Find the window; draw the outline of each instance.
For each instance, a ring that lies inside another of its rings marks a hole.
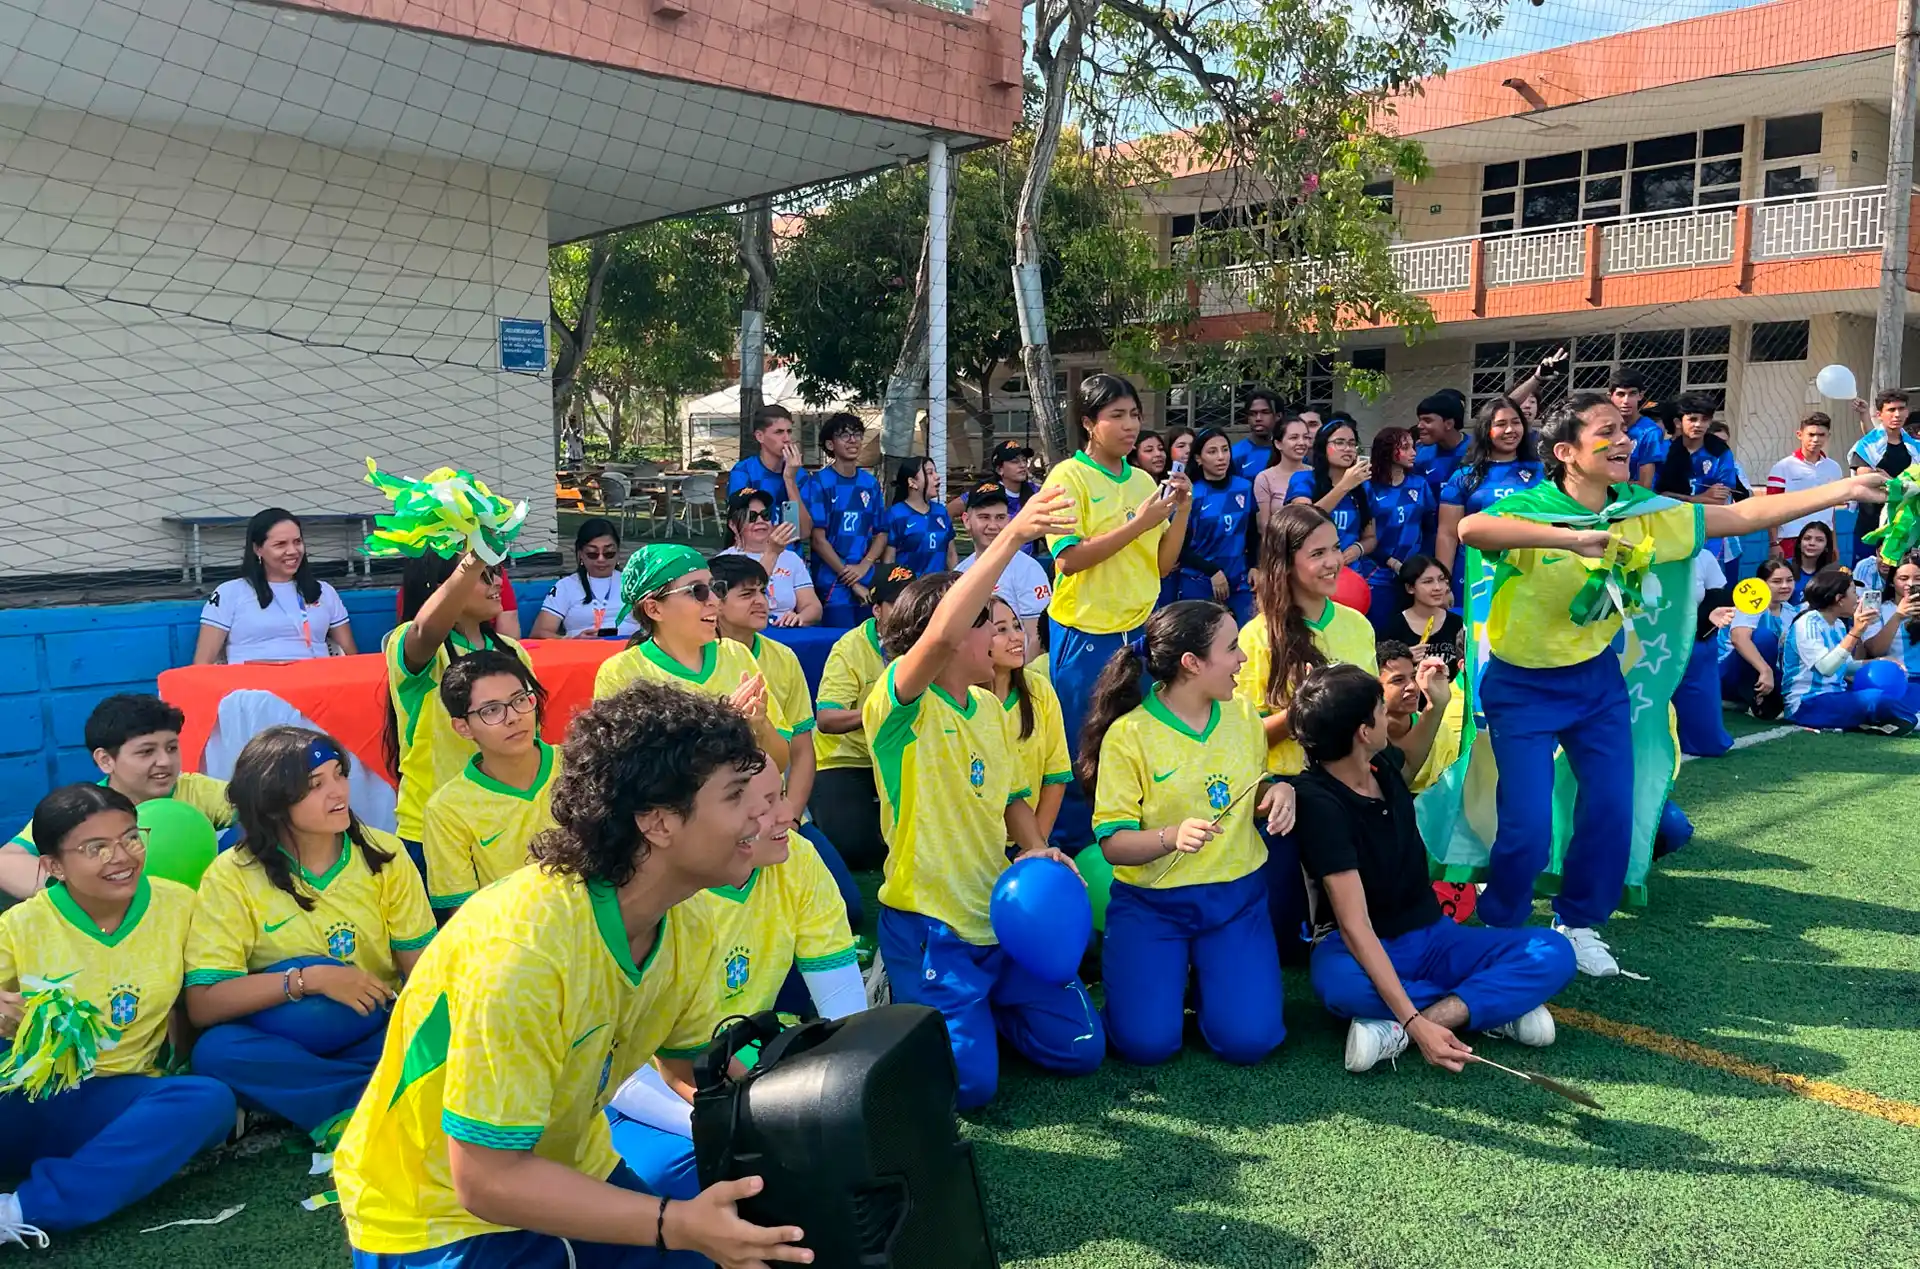
[[[1803,361],[1809,356],[1809,321],[1756,322],[1751,328],[1749,362],[1768,363]]]
[[[1256,388],[1271,388],[1287,400],[1320,412],[1323,416],[1332,410],[1334,381],[1332,358],[1324,355],[1315,357],[1293,376],[1279,371],[1270,380],[1256,375],[1254,367],[1244,368],[1242,382],[1203,384],[1179,381],[1187,368],[1174,366],[1175,381],[1167,392],[1162,428],[1167,429],[1188,426],[1198,430],[1210,427],[1232,429],[1244,423],[1246,401]]]
[[[1476,344],[1469,407],[1476,412],[1489,400],[1505,393],[1529,376],[1539,360],[1563,344],[1571,348],[1568,376],[1543,388],[1540,405],[1548,409],[1564,400],[1569,391],[1606,391],[1617,369],[1637,372],[1647,381],[1649,401],[1669,401],[1686,391],[1699,391],[1724,407],[1731,333],[1727,326],[1688,329],[1582,335],[1567,339]]]
[[[1741,192],[1745,128],[1737,124],[1708,130],[1485,166],[1480,231],[1486,233],[1565,225],[1634,213],[1674,211],[1737,201]]]
[[[1764,128],[1763,157],[1765,164],[1762,193],[1766,198],[1786,198],[1803,197],[1817,192],[1819,188],[1817,164],[1797,161],[1801,156],[1818,156],[1822,145],[1822,116],[1818,113],[1766,120]]]
[[[1375,348],[1355,349],[1351,354],[1351,364],[1355,370],[1385,373],[1387,366],[1386,347]]]
[[[1375,200],[1384,215],[1392,215],[1394,208],[1394,182],[1391,177],[1377,181],[1371,182],[1363,188],[1363,193]]]

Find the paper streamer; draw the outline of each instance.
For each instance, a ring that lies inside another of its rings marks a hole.
[[[92,1074],[100,1053],[114,1048],[121,1034],[92,1002],[81,999],[61,979],[51,980],[28,977],[21,980],[24,1009],[12,1044],[0,1066],[0,1093],[21,1092],[28,1101],[42,1100],[72,1089]]]
[[[486,484],[465,471],[443,466],[417,481],[380,472],[374,459],[368,457],[366,481],[394,502],[394,513],[375,517],[375,529],[365,539],[369,555],[417,557],[429,553],[453,559],[469,551],[491,566],[502,563],[529,510],[526,501],[514,503],[493,493]]]
[[[143,1229],[143,1235],[178,1227],[209,1226],[221,1224],[244,1210],[246,1205],[244,1203],[224,1209],[211,1218],[193,1218],[176,1220]]]
[[[337,1190],[328,1190],[300,1201],[300,1206],[304,1209],[311,1212],[338,1205],[339,1199]]]

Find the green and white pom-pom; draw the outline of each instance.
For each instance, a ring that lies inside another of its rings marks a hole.
[[[418,557],[429,552],[452,559],[470,551],[490,566],[503,561],[528,512],[527,502],[514,503],[493,493],[486,484],[467,472],[443,466],[417,482],[379,471],[374,459],[368,458],[366,480],[394,502],[394,512],[375,517],[375,530],[365,539],[369,555]]]
[[[1894,478],[1887,486],[1887,503],[1883,525],[1861,537],[1862,543],[1877,546],[1876,553],[1884,576],[1890,576],[1907,554],[1920,547],[1920,481],[1910,469]]]
[[[121,1034],[93,1003],[82,999],[60,982],[31,978],[22,980],[24,1010],[12,1045],[0,1067],[0,1093],[22,1093],[31,1102],[72,1090],[92,1074],[100,1054],[115,1047]]]

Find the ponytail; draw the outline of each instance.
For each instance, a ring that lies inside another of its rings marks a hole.
[[[1143,676],[1150,675],[1156,683],[1172,685],[1185,675],[1184,658],[1189,655],[1206,661],[1222,622],[1232,619],[1229,611],[1220,604],[1203,600],[1184,600],[1154,612],[1142,635],[1123,646],[1109,659],[1093,689],[1074,771],[1088,790],[1096,786],[1101,742],[1112,725],[1143,703]]]
[[[1085,788],[1091,791],[1097,782],[1101,743],[1106,733],[1116,721],[1140,706],[1143,700],[1142,679],[1146,669],[1146,655],[1140,639],[1124,645],[1112,655],[1102,670],[1093,689],[1081,737],[1080,752],[1074,764],[1075,774]]]

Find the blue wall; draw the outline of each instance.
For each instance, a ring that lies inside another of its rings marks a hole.
[[[119,692],[155,692],[160,672],[190,663],[197,638],[201,600],[0,611],[0,665],[8,669],[0,694],[0,834],[8,836],[29,817],[38,799],[57,784],[99,778],[82,736],[86,719],[99,700]],[[342,590],[357,647],[374,652],[395,622],[395,589]],[[528,629],[552,582],[516,582],[523,626]]]

